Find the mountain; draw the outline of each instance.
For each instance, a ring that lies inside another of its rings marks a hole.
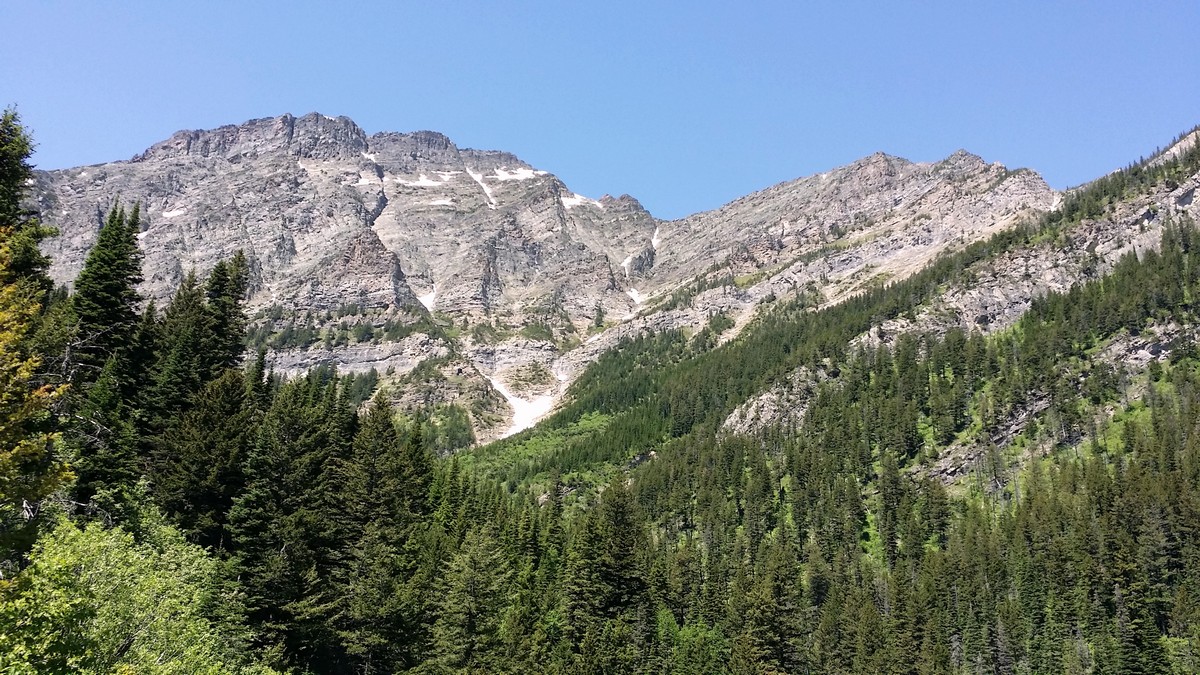
[[[361,174],[292,194],[284,189],[236,196],[322,216],[327,236],[295,241],[295,267],[250,246],[257,290],[250,342],[267,346],[284,380],[267,376],[260,361],[239,365],[241,265],[217,267],[204,290],[189,282],[163,313],[133,321],[136,300],[124,284],[134,231],[114,214],[74,296],[49,291],[34,256],[0,255],[10,392],[8,472],[21,492],[0,494],[4,517],[26,536],[0,538],[0,565],[9,581],[0,601],[0,662],[24,672],[169,668],[189,672],[529,672],[1200,673],[1200,347],[1200,134],[1193,130],[1156,155],[1059,194],[1027,170],[1010,171],[963,152],[929,165],[878,155],[674,222],[640,214],[627,244],[606,250],[598,232],[616,200],[556,197],[562,211],[596,216],[557,233],[575,243],[533,275],[509,266],[533,224],[523,218],[551,178],[510,158],[484,172],[474,151],[455,151],[480,178],[474,211],[443,223],[460,247],[430,267],[432,290],[420,286],[417,259],[388,237],[428,240],[401,223],[379,228],[387,209],[406,205],[394,184],[459,193],[427,173],[385,174],[387,204],[365,225],[347,217]],[[36,241],[43,229],[18,211],[21,186],[42,185],[42,205],[65,204],[48,173],[28,183],[27,148],[10,112],[0,124],[7,167],[5,242]],[[380,152],[347,129],[318,139],[291,133],[265,164],[322,173]],[[224,153],[201,177],[218,183],[265,172],[236,127],[213,136],[182,134],[163,153]],[[102,370],[88,341],[111,331],[72,319],[93,306],[121,310]],[[171,259],[154,237],[191,222],[151,207],[140,241],[159,265]],[[614,283],[599,293],[558,266],[602,256]],[[596,303],[590,314],[536,301],[539,279]],[[102,168],[106,175],[149,180],[152,157]],[[360,375],[335,378],[319,361],[334,360]],[[252,224],[263,238],[282,228],[266,215]],[[360,404],[379,378],[389,396]],[[439,283],[481,290],[443,297]],[[77,225],[48,248],[87,234]],[[224,203],[197,189],[195,201]]]
[[[782,183],[705,213],[671,221],[657,220],[632,197],[590,199],[574,193],[556,177],[505,152],[462,149],[437,132],[367,134],[347,118],[311,114],[254,120],[213,130],[180,132],[127,161],[36,174],[37,206],[61,233],[45,244],[55,282],[71,284],[113,199],[142,203],[143,295],[164,302],[189,269],[203,272],[238,249],[245,251],[252,265],[250,309],[256,313],[256,342],[270,348],[269,359],[277,370],[295,375],[318,363],[333,363],[346,373],[374,371],[399,386],[396,403],[405,408],[450,402],[468,411],[477,439],[485,440],[517,430],[548,410],[582,368],[625,336],[644,330],[701,329],[713,314],[726,314],[740,330],[763,302],[805,294],[815,306],[835,302],[867,287],[905,278],[935,257],[1051,209],[1061,198],[1030,170],[1012,171],[960,150],[939,163],[916,163],[880,153],[822,174]]]

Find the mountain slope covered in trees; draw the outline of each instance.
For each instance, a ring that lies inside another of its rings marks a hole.
[[[17,672],[1003,673],[1186,673],[1200,670],[1200,454],[1196,409],[1200,404],[1200,246],[1186,193],[1200,182],[1200,148],[1194,145],[1129,167],[1068,195],[1057,209],[946,252],[912,275],[830,302],[806,293],[775,300],[735,335],[732,317],[715,312],[702,330],[633,331],[578,376],[559,410],[533,430],[459,454],[444,454],[447,418],[428,408],[397,415],[389,402],[402,393],[323,367],[286,379],[271,372],[263,354],[244,356],[248,263],[238,254],[183,277],[162,307],[139,298],[138,205],[113,205],[70,293],[53,288],[36,245],[48,232],[20,203],[28,174],[28,138],[11,112],[0,127],[1,194],[0,392],[0,524],[0,670]],[[978,286],[1006,259],[1038,260],[1043,250],[1086,250],[1096,240],[1094,266],[1073,285],[1031,294],[1011,321],[941,316],[947,299]],[[730,425],[731,415],[782,387],[794,414],[761,414],[755,426]],[[1099,231],[1127,227],[1148,231],[1116,233],[1134,244],[1108,246]]]

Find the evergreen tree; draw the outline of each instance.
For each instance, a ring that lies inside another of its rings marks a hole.
[[[383,672],[396,663],[412,664],[415,636],[420,630],[421,612],[408,602],[405,581],[414,579],[418,564],[413,553],[415,529],[425,514],[412,511],[406,479],[413,479],[406,464],[407,451],[400,438],[389,404],[383,396],[377,396],[364,414],[347,457],[335,459],[342,553],[331,583],[330,595],[340,607],[337,625],[347,651],[357,670]],[[428,475],[422,481],[428,486]]]
[[[163,314],[160,331],[159,351],[154,373],[152,401],[159,419],[158,424],[163,425],[165,419],[189,407],[191,397],[208,381],[214,378],[219,371],[214,365],[212,346],[215,340],[212,315],[205,303],[205,295],[194,273],[189,271]]]
[[[121,398],[117,358],[110,357],[95,382],[88,388],[86,397],[80,406],[70,438],[78,444],[78,458],[75,464],[77,478],[73,491],[73,499],[87,509],[98,512],[99,517],[110,524],[124,521],[131,512],[134,487],[142,473],[142,468],[138,455],[135,431],[132,423],[129,409]]]
[[[441,591],[438,619],[434,626],[435,651],[438,662],[443,666],[454,671],[494,671],[501,642],[499,632],[502,613],[506,606],[510,572],[501,551],[492,537],[477,530],[472,530],[467,533],[460,550],[451,560]]]
[[[33,151],[33,142],[21,123],[19,114],[13,108],[7,108],[0,115],[0,232],[0,236],[7,247],[9,259],[0,281],[7,283],[20,280],[29,284],[34,301],[44,303],[53,285],[47,274],[50,262],[38,246],[43,239],[54,234],[54,230],[41,224],[36,213],[27,209],[23,203],[33,176],[33,168],[28,161]]]
[[[140,205],[135,205],[128,215],[120,205],[113,206],[106,219],[76,281],[72,304],[76,320],[77,347],[76,356],[81,369],[77,376],[78,381],[93,382],[108,359],[114,357],[124,361],[126,349],[132,344],[138,320],[137,306],[140,300],[136,287],[141,281],[141,253],[136,240],[140,225]]]
[[[194,397],[192,408],[172,422],[156,446],[150,473],[156,499],[165,514],[171,516],[189,539],[203,546],[218,550],[227,550],[232,546],[227,517],[235,499],[244,489],[246,480],[244,470],[248,454],[254,440],[253,429],[257,413],[248,406],[245,379],[239,370],[227,370],[217,379],[209,383]]]
[[[597,514],[594,510],[585,515],[578,531],[571,541],[566,554],[562,595],[562,611],[565,621],[565,637],[574,648],[578,649],[586,636],[602,618],[602,607],[607,592],[601,577],[599,561],[602,551],[598,533],[599,527]]]
[[[598,580],[604,593],[601,599],[601,611],[611,618],[616,618],[633,610],[644,597],[647,587],[641,557],[644,545],[644,527],[636,510],[636,505],[622,478],[618,477],[610,482],[602,495],[598,509],[598,528],[596,535],[599,540]]]
[[[250,620],[259,628],[262,643],[280,648],[283,659],[296,667],[335,668],[345,663],[341,645],[330,619],[338,610],[328,592],[329,576],[338,552],[337,524],[332,510],[334,485],[329,418],[335,413],[323,404],[325,386],[320,377],[286,383],[278,392],[258,427],[257,441],[246,462],[246,489],[235,499],[229,518],[238,570],[246,594]]]
[[[13,556],[27,547],[35,530],[35,516],[41,503],[69,478],[70,474],[57,447],[59,435],[45,430],[44,423],[49,414],[49,408],[63,393],[63,387],[35,386],[33,382],[40,360],[36,355],[24,356],[20,346],[38,309],[37,301],[27,285],[14,280],[10,272],[12,257],[8,236],[12,229],[0,224],[0,568],[13,561]]]
[[[212,370],[236,367],[240,362],[245,349],[245,335],[247,323],[243,308],[243,302],[247,293],[249,277],[249,263],[243,251],[239,249],[229,261],[220,260],[210,273],[205,289],[209,311],[212,317],[212,343],[209,347],[211,354],[208,358]]]

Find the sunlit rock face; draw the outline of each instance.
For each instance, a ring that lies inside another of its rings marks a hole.
[[[280,344],[269,356],[278,369],[292,374],[317,363],[333,363],[349,373],[373,369],[398,385],[395,398],[402,407],[452,402],[469,409],[480,441],[508,433],[545,415],[584,366],[624,336],[640,330],[699,329],[717,312],[735,319],[726,339],[747,322],[762,302],[806,292],[817,303],[835,302],[870,284],[908,276],[948,247],[964,245],[1052,207],[1058,196],[1033,171],[1012,171],[961,151],[938,163],[918,163],[880,154],[828,172],[780,184],[704,213],[673,221],[656,220],[632,196],[588,198],[507,152],[462,149],[437,132],[365,134],[352,120],[316,114],[261,119],[205,131],[182,131],[129,160],[37,174],[37,208],[61,233],[45,244],[55,281],[69,285],[78,274],[104,214],[119,196],[122,204],[140,203],[145,296],[164,303],[189,269],[204,275],[217,260],[243,249],[252,265],[249,310],[262,334],[278,334],[286,325],[310,327],[315,339],[304,345]],[[411,373],[435,379],[411,387]],[[529,380],[532,363],[549,376]],[[427,359],[436,359],[436,368],[416,368]]]

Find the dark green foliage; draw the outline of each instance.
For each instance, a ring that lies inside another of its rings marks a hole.
[[[213,349],[214,333],[213,317],[206,306],[205,295],[194,273],[189,273],[164,311],[159,330],[161,337],[158,346],[158,356],[153,374],[152,393],[147,399],[163,417],[180,412],[189,405],[191,396],[218,372],[218,359]]]
[[[244,467],[249,450],[254,440],[253,427],[258,415],[253,402],[248,399],[245,378],[238,370],[227,370],[223,375],[205,385],[193,399],[191,409],[173,420],[156,445],[150,472],[157,500],[164,513],[173,518],[183,532],[194,542],[217,550],[228,550],[232,544],[227,517],[234,500],[246,486]]]
[[[1167,226],[1160,251],[1125,257],[1104,277],[1038,299],[1016,327],[988,337],[958,329],[850,348],[852,338],[921,304],[997,253],[1069,235],[1073,223],[1105,213],[1114,200],[1197,170],[1198,152],[1156,165],[1139,165],[1072,195],[1060,213],[942,258],[912,278],[814,312],[806,299],[779,303],[734,340],[717,345],[730,320],[718,314],[694,337],[675,332],[629,336],[575,382],[568,403],[540,427],[462,458],[434,459],[470,441],[465,411],[446,405],[397,422],[383,393],[361,410],[379,375],[341,376],[328,365],[286,382],[269,374],[264,353],[241,373],[246,260],[217,264],[204,284],[189,274],[166,310],[134,314],[136,296],[99,290],[129,282],[136,249],[114,254],[131,233],[118,211],[75,310],[112,313],[126,338],[86,357],[103,359],[70,408],[65,438],[78,452],[75,497],[89,512],[148,536],[146,490],[170,519],[228,568],[222,602],[205,608],[211,617],[246,617],[248,643],[277,665],[300,672],[835,673],[1198,672],[1200,666],[1200,355],[1193,343],[1200,291],[1200,257],[1190,225]],[[795,387],[796,423],[739,436],[722,426],[731,411],[764,388]],[[1093,355],[1168,325],[1170,359],[1138,370],[1105,364]],[[317,338],[312,316],[292,317],[288,340]],[[379,331],[366,319],[357,338],[376,339]],[[714,269],[691,289],[721,280]],[[329,339],[352,338],[350,321]],[[427,361],[425,377],[445,364]]]
[[[35,212],[30,211],[22,203],[33,175],[33,168],[28,161],[34,146],[31,138],[22,125],[18,113],[9,107],[0,116],[0,227],[6,231],[5,239],[11,258],[4,272],[3,282],[21,280],[29,284],[43,297],[52,289],[52,283],[47,275],[50,260],[39,250],[39,243],[45,238],[55,234],[55,230],[42,225]]]
[[[137,324],[139,296],[136,287],[141,281],[141,253],[136,239],[140,226],[140,205],[135,204],[128,215],[121,205],[113,205],[75,283],[72,305],[76,321],[77,344],[76,353],[80,369],[77,381],[91,382],[98,376],[100,368],[111,357],[124,358],[126,347],[132,343]]]
[[[307,667],[332,668],[344,658],[329,618],[335,613],[334,598],[327,594],[330,571],[334,568],[339,541],[338,524],[333,510],[337,484],[334,470],[342,456],[330,433],[349,431],[337,427],[344,414],[336,397],[336,381],[310,377],[283,385],[258,425],[257,439],[245,463],[246,488],[235,500],[228,517],[242,585],[246,589],[250,620],[260,626],[263,643],[283,648],[290,663]]]
[[[502,613],[508,602],[509,573],[505,557],[492,536],[472,530],[467,535],[460,549],[450,561],[441,586],[438,604],[438,619],[433,628],[436,661],[450,671],[495,671],[499,665],[500,629]]]
[[[141,473],[135,430],[130,420],[130,409],[122,399],[116,358],[109,358],[96,381],[91,386],[79,409],[76,430],[71,436],[76,442],[78,458],[74,463],[77,478],[73,492],[73,500],[97,512],[101,519],[110,522],[123,520],[131,507],[131,493]]]
[[[211,338],[209,348],[211,352],[208,358],[213,369],[232,368],[239,364],[244,350],[244,342],[247,323],[242,306],[248,287],[249,264],[243,252],[239,249],[229,261],[220,260],[210,273],[205,290],[208,312],[211,317]]]

